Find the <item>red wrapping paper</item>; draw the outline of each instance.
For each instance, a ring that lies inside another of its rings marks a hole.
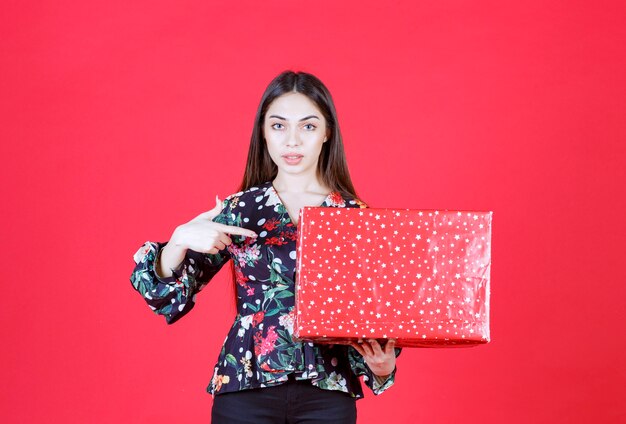
[[[295,339],[325,343],[346,343],[359,338],[396,339],[398,347],[452,347],[471,346],[489,342],[489,301],[491,228],[492,212],[389,209],[325,208],[304,207],[300,213],[297,253]]]

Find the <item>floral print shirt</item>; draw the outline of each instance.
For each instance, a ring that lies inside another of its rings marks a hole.
[[[349,345],[321,345],[292,339],[294,316],[297,229],[271,182],[231,195],[224,200],[221,213],[212,220],[228,225],[240,226],[255,231],[258,238],[231,235],[233,243],[217,254],[203,254],[188,249],[185,259],[169,278],[160,278],[155,271],[160,252],[166,243],[148,241],[135,253],[136,266],[131,277],[132,285],[144,298],[153,311],[164,316],[168,324],[174,323],[192,309],[198,293],[229,259],[233,260],[237,291],[237,314],[219,355],[212,379],[206,390],[213,395],[242,390],[277,385],[286,382],[289,374],[294,373],[297,379],[310,379],[313,384],[323,389],[338,390],[357,398],[363,397],[359,376],[363,375],[365,383],[376,394],[380,394],[394,383],[395,371],[385,379],[375,378],[360,354]],[[345,198],[337,192],[331,192],[320,206],[327,207],[367,207],[357,199]]]

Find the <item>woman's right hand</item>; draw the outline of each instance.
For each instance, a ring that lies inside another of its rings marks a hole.
[[[222,202],[216,195],[216,206],[212,209],[197,216],[188,222],[177,227],[172,235],[170,241],[163,249],[160,256],[159,265],[157,272],[161,277],[168,277],[172,275],[171,269],[177,268],[183,260],[188,249],[203,253],[215,254],[233,243],[229,235],[239,235],[249,237],[257,237],[256,233],[250,230],[235,226],[230,226],[212,221],[221,212],[222,206]]]
[[[214,254],[230,245],[232,241],[229,235],[239,235],[249,237],[257,237],[256,233],[250,230],[235,226],[230,226],[215,222],[212,220],[221,212],[222,202],[216,195],[216,205],[213,209],[203,213],[194,218],[190,221],[177,227],[172,236],[170,242],[185,249],[190,249],[198,252]]]

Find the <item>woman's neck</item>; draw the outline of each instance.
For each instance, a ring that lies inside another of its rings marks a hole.
[[[329,188],[325,186],[321,180],[315,176],[305,175],[286,175],[279,173],[273,181],[272,183],[274,187],[278,192],[295,193],[303,193],[307,192],[312,193],[326,193],[331,192]]]

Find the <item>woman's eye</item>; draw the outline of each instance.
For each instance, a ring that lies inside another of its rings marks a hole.
[[[310,130],[314,130],[316,128],[315,125],[311,124],[306,124],[304,127],[305,129]]]
[[[283,124],[279,123],[275,123],[270,126],[274,129],[281,129],[283,128]]]

